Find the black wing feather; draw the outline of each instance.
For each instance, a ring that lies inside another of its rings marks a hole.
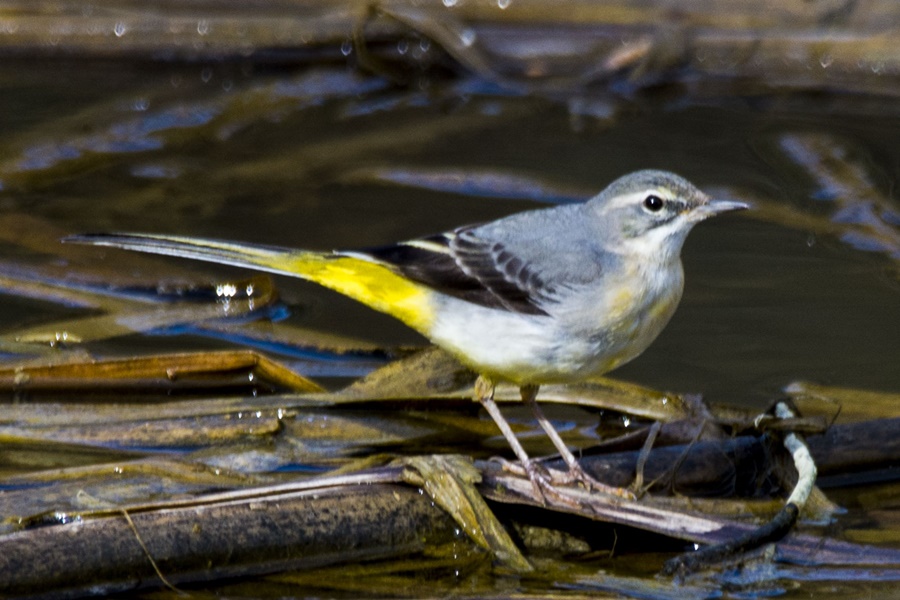
[[[441,234],[406,243],[363,250],[365,254],[393,267],[405,276],[445,294],[483,306],[526,314],[547,315],[539,304],[552,298],[553,291],[525,261],[517,257],[501,243],[488,241],[477,237],[469,227],[447,234]]]

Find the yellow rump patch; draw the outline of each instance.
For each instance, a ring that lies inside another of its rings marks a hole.
[[[298,252],[271,258],[267,266],[319,284],[356,300],[374,309],[391,315],[423,334],[428,334],[434,321],[432,299],[434,293],[426,287],[403,278],[383,265],[348,256],[336,256],[311,252]]]

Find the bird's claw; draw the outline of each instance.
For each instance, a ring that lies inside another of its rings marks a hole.
[[[565,478],[566,473],[547,468],[533,461],[529,461],[524,464],[517,462],[513,462],[500,458],[496,458],[504,470],[517,476],[527,478],[532,484],[536,498],[540,499],[541,504],[546,506],[550,500],[575,508],[580,507],[580,502],[566,494],[557,487],[557,482]]]
[[[597,491],[609,495],[629,500],[636,500],[635,494],[628,489],[609,485],[599,481],[589,474],[577,463],[574,463],[567,472],[552,471],[552,473],[558,473],[562,478],[558,481],[554,481],[554,483],[565,485],[571,485],[576,483],[580,483],[589,491]]]
[[[526,477],[531,481],[536,493],[546,504],[547,494],[569,505],[573,504],[573,500],[565,495],[557,486],[569,487],[579,483],[588,491],[594,491],[629,500],[633,500],[637,498],[630,490],[605,484],[597,480],[586,472],[577,463],[566,472],[548,468],[534,461],[529,461],[526,465],[501,458],[495,458],[502,466],[503,470],[520,477]]]

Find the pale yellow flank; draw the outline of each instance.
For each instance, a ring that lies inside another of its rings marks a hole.
[[[623,318],[634,310],[635,304],[635,295],[630,288],[626,286],[622,286],[618,291],[611,295],[609,305],[605,310],[605,318],[610,321],[616,321]]]

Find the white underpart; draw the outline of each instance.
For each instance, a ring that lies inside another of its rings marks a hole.
[[[630,255],[644,257],[650,260],[664,260],[674,253],[679,255],[684,240],[692,228],[692,224],[686,223],[684,216],[679,216],[664,224],[655,227],[638,236],[623,242],[621,250]]]
[[[483,373],[515,380],[526,374],[542,370],[540,356],[544,354],[548,343],[556,335],[556,327],[553,320],[549,317],[516,313],[500,309],[493,309],[441,294],[438,301],[442,305],[436,309],[437,318],[428,335],[436,343],[462,359],[468,364]]]
[[[619,274],[630,282],[626,290],[623,281],[604,280],[601,285],[565,291],[559,302],[545,305],[549,316],[518,313],[476,305],[457,298],[441,295],[437,298],[436,319],[427,336],[481,373],[521,384],[566,383],[602,374],[634,358],[646,349],[664,327],[673,313],[681,295],[683,276],[677,258],[675,264],[664,265],[656,261],[646,261],[632,272]],[[650,317],[647,312],[658,308],[658,313]]]

